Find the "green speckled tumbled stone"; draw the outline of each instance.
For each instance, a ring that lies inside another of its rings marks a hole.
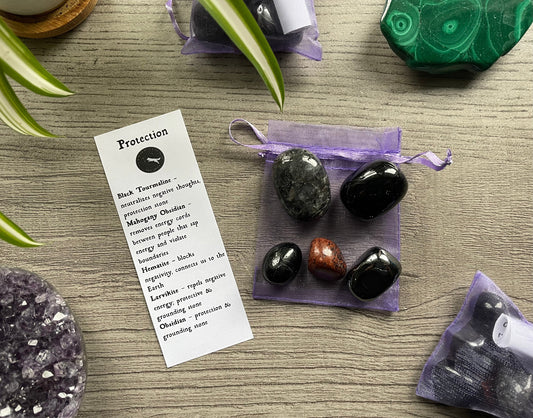
[[[433,73],[443,73],[458,70],[481,71],[488,69],[497,59],[512,49],[528,29],[533,21],[533,0],[388,0],[381,19],[381,30],[393,51],[412,68]]]

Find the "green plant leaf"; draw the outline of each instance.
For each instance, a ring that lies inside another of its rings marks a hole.
[[[54,135],[43,128],[33,119],[17,97],[1,69],[0,70],[0,118],[9,126],[16,131],[28,135],[50,137],[56,137]]]
[[[277,60],[271,48],[253,16],[242,0],[199,0],[199,1],[226,33],[233,42],[254,66],[262,78],[269,90],[272,96],[282,111],[284,100],[284,86],[283,77]]]
[[[22,247],[35,247],[43,245],[36,242],[31,238],[19,227],[8,218],[4,214],[0,212],[0,239],[1,239],[11,244]]]
[[[62,97],[74,94],[42,66],[31,52],[13,32],[0,17],[0,65],[5,73],[25,87],[34,92],[45,96]]]

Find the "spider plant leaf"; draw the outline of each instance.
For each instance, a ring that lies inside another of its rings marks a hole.
[[[284,100],[284,86],[283,77],[277,60],[271,48],[253,16],[242,0],[198,0],[211,15],[234,43],[254,66],[270,91],[272,96],[282,111]]]
[[[47,96],[60,97],[69,96],[75,94],[52,75],[42,66],[31,52],[13,32],[0,17],[0,66],[6,74],[28,89],[36,93]]]
[[[0,118],[10,127],[16,131],[23,134],[36,136],[49,137],[54,137],[56,136],[42,127],[33,119],[16,95],[4,74],[0,68]]]
[[[2,213],[0,211],[0,239],[1,239],[11,244],[21,247],[35,247],[43,245],[35,241],[31,238],[18,226],[14,223]]]

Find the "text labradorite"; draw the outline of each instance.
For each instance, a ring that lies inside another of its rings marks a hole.
[[[119,145],[119,150],[145,142],[168,135],[168,131],[165,129],[161,129],[163,130],[153,131],[144,135],[142,135],[133,139],[127,140],[119,139],[121,140],[116,141]]]

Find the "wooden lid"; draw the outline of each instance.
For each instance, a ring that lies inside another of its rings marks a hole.
[[[67,0],[64,4],[51,12],[33,16],[20,16],[0,11],[0,15],[17,36],[27,38],[44,38],[56,36],[64,33],[72,29],[84,21],[94,8],[98,0]]]

